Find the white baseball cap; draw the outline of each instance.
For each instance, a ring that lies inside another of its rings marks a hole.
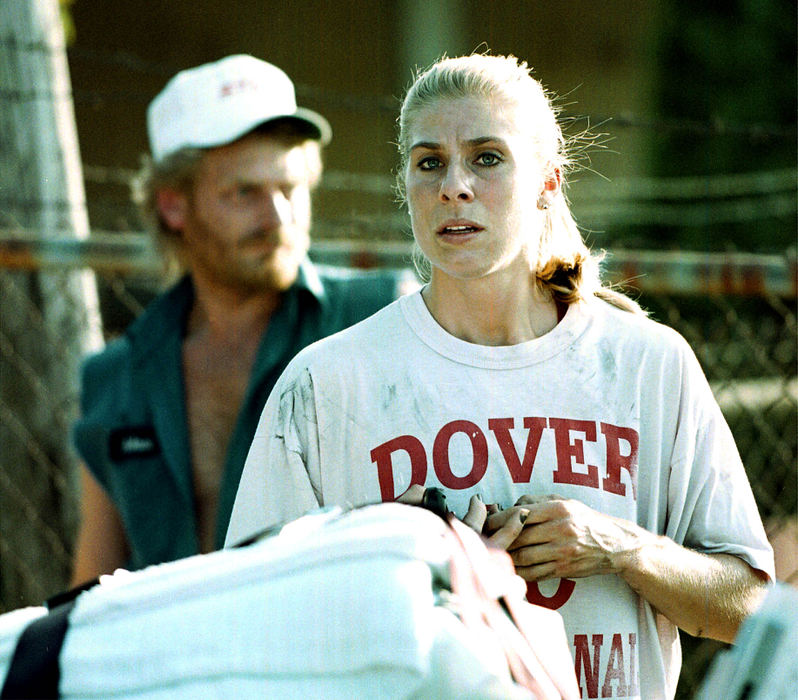
[[[325,144],[331,140],[332,130],[326,119],[314,111],[297,106],[294,85],[285,72],[273,65],[250,55],[238,54],[182,71],[175,75],[149,105],[147,113],[147,124],[152,156],[156,163],[185,147],[207,148],[228,144],[262,124],[278,119],[293,119],[304,123],[315,138]]]

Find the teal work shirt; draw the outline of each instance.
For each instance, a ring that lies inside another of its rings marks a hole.
[[[191,279],[185,276],[176,286],[154,300],[122,336],[82,364],[81,415],[72,432],[79,455],[116,505],[124,524],[131,551],[129,568],[135,569],[199,553],[182,364],[182,342],[194,295]],[[223,544],[240,477],[256,426],[269,392],[291,358],[305,346],[369,316],[397,297],[409,273],[402,271],[358,271],[318,267],[305,260],[296,282],[285,294],[259,344],[252,374],[227,450],[220,490],[215,536],[217,549]]]

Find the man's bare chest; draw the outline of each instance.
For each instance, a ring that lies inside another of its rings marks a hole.
[[[218,486],[225,455],[247,388],[254,359],[254,353],[231,350],[226,352],[209,348],[194,348],[187,346],[184,352],[184,375],[188,424],[195,476],[200,483],[210,478],[212,488]]]
[[[255,357],[256,346],[214,347],[208,344],[185,343],[183,355],[183,365],[186,407],[191,455],[192,475],[198,531],[203,551],[212,547],[220,487],[228,448],[245,396]]]

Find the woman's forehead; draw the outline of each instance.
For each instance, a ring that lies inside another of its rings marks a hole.
[[[518,106],[513,101],[497,96],[469,96],[467,97],[444,97],[436,98],[418,108],[407,122],[407,146],[412,150],[417,144],[446,141],[474,141],[478,139],[493,138],[506,139],[520,134],[521,121],[518,117]]]

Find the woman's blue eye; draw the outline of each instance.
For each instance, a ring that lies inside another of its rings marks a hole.
[[[422,159],[418,164],[419,169],[424,170],[431,170],[440,167],[441,162],[438,158],[429,156]]]
[[[502,160],[496,153],[487,153],[483,153],[478,156],[477,161],[479,164],[487,166],[492,166],[497,164]]]

